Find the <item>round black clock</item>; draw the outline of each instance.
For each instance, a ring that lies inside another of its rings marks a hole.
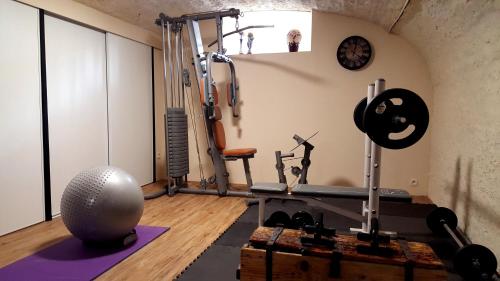
[[[364,38],[360,36],[352,36],[343,40],[339,46],[337,50],[337,58],[339,63],[345,68],[351,70],[357,70],[363,68],[370,60],[372,54],[372,50],[369,42]]]

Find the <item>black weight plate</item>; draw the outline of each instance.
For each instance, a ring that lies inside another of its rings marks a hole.
[[[468,281],[487,280],[491,280],[492,275],[496,273],[497,265],[497,261],[495,256],[492,251],[482,245],[474,244],[469,244],[459,250],[453,260],[454,270],[466,280]]]
[[[426,220],[427,225],[432,232],[439,235],[448,235],[447,230],[443,227],[443,223],[446,223],[450,229],[454,230],[458,224],[458,220],[456,214],[450,209],[443,207],[438,207],[431,212],[427,215]]]
[[[167,120],[167,124],[173,124],[171,123],[178,124],[187,124],[187,119],[185,118],[168,118]]]
[[[188,130],[187,126],[183,126],[185,125],[181,126],[171,127],[168,128],[168,132],[187,132]]]
[[[171,160],[175,160],[179,162],[188,162],[189,158],[190,157],[184,156],[168,156],[168,159]]]
[[[314,225],[314,220],[313,216],[309,213],[304,211],[299,211],[295,213],[294,213],[291,218],[291,227],[295,229],[301,229],[306,225]]]
[[[170,117],[167,119],[167,123],[180,123],[187,124],[187,118],[183,117],[182,118],[180,117]]]
[[[168,108],[167,110],[168,116],[175,115],[185,115],[185,110],[182,108]]]
[[[353,115],[353,117],[355,124],[360,131],[365,132],[364,128],[363,127],[363,121],[364,113],[366,108],[367,98],[363,98],[356,106]]]
[[[365,130],[363,126],[363,120],[366,107],[367,99],[368,98],[364,98],[357,104],[354,111],[353,116],[354,121],[357,127],[357,128],[363,132],[365,132]],[[392,103],[389,99],[389,101],[387,101],[387,104],[392,105]]]
[[[264,222],[264,226],[268,227],[272,227],[281,226],[287,228],[291,225],[291,221],[290,217],[286,212],[282,211],[277,211],[272,213],[270,217]]]
[[[363,127],[370,138],[377,144],[383,147],[391,149],[400,149],[408,147],[414,144],[423,137],[427,129],[429,121],[429,113],[425,102],[415,93],[407,89],[395,88],[384,91],[372,99],[366,108],[363,119]],[[402,132],[412,124],[415,128],[410,134],[403,138],[399,139],[391,139],[389,134]],[[400,104],[393,104],[390,99],[399,99],[403,102]],[[380,109],[385,105],[385,110]]]
[[[182,124],[186,125],[188,123],[187,120],[188,119],[170,119],[170,117],[167,121],[167,124]]]

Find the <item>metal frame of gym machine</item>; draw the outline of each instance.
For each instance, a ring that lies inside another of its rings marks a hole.
[[[167,191],[170,196],[176,193],[205,194],[227,196],[248,197],[252,196],[250,192],[229,190],[228,173],[226,168],[225,161],[237,160],[230,157],[223,158],[216,147],[211,124],[212,120],[215,116],[214,108],[215,100],[212,85],[213,81],[211,69],[213,63],[225,63],[229,65],[231,77],[231,103],[233,116],[238,117],[236,109],[237,102],[236,87],[236,78],[234,64],[230,57],[224,55],[222,26],[223,18],[228,17],[238,18],[241,14],[240,10],[232,8],[227,10],[185,15],[173,18],[161,13],[155,23],[161,26],[164,68],[163,68],[165,91],[165,131],[167,163],[167,174],[168,182]],[[185,122],[186,131],[181,129],[186,134],[182,136],[182,144],[176,143],[176,131],[169,126],[173,117],[169,118],[169,111],[176,107],[185,109],[183,94],[185,85],[189,79],[188,74],[183,68],[183,58],[179,60],[178,56],[183,57],[183,46],[182,31],[183,25],[187,27],[191,46],[194,66],[199,89],[204,86],[204,95],[203,112],[208,141],[209,151],[214,166],[217,189],[191,188],[182,186],[183,178],[187,180],[189,169],[187,147],[187,118]],[[198,21],[215,19],[217,32],[217,52],[210,52],[205,55]],[[252,186],[252,182],[248,158],[243,158],[244,168],[248,186]],[[176,66],[173,66],[171,52],[171,32],[175,33]],[[173,102],[169,103],[167,81],[167,64],[170,69],[170,88]],[[179,88],[182,83],[182,92],[178,93],[178,101],[176,105],[174,80]],[[181,158],[177,157],[173,150],[180,148],[184,152]],[[174,160],[179,160],[183,169],[178,169]],[[177,77],[172,77],[175,69]],[[179,78],[179,70],[184,74]]]
[[[364,171],[364,187],[369,188],[369,200],[362,203],[362,214],[366,219],[362,224],[362,228],[351,228],[351,232],[359,232],[368,233],[372,228],[371,221],[372,223],[372,218],[379,218],[379,196],[380,180],[381,158],[381,147],[371,140],[369,136],[365,133],[365,148]],[[379,79],[374,82],[376,83],[368,85],[367,98],[367,106],[373,98],[381,93],[385,90],[385,79]],[[396,234],[393,232],[383,231],[386,234]]]
[[[230,67],[232,94],[233,117],[237,117],[236,106],[237,101],[235,68],[232,59],[224,55],[222,25],[222,18],[227,17],[238,18],[241,14],[238,8],[220,11],[186,15],[175,18],[171,18],[162,13],[155,22],[162,27],[162,44],[163,48],[165,97],[165,132],[167,155],[167,174],[168,182],[167,191],[169,195],[179,193],[202,194],[259,198],[259,225],[263,225],[265,202],[268,198],[300,200],[312,206],[316,206],[362,222],[361,228],[351,228],[352,232],[370,233],[372,218],[379,218],[379,198],[381,155],[381,148],[365,134],[364,187],[369,189],[368,202],[363,200],[362,215],[354,212],[337,207],[322,201],[320,196],[305,196],[289,194],[253,193],[245,191],[235,191],[229,190],[228,176],[225,161],[219,153],[216,147],[211,125],[211,121],[215,114],[214,110],[215,100],[212,86],[213,81],[211,70],[212,63],[227,63]],[[193,60],[198,86],[204,86],[204,94],[203,113],[207,134],[209,150],[215,170],[217,190],[190,188],[181,186],[183,178],[187,178],[188,169],[187,140],[187,119],[185,115],[184,87],[189,79],[184,70],[182,29],[183,25],[187,27],[192,50]],[[175,135],[175,131],[169,130],[169,121],[176,118],[169,118],[169,111],[177,111],[181,112],[185,129],[181,139],[185,144],[184,157],[181,161],[184,165],[178,174],[172,174],[172,160],[180,160],[174,156],[170,159],[172,148],[176,148],[177,143],[172,138],[171,133]],[[204,53],[199,24],[199,20],[215,19],[217,32],[217,52]],[[385,89],[385,80],[379,79],[368,86],[367,104]],[[172,64],[171,45],[171,34],[172,30],[175,35],[176,66]],[[252,186],[252,182],[247,158],[243,160],[248,187]],[[172,100],[169,104],[167,81],[167,64],[170,69],[170,88],[172,95]],[[381,231],[381,233],[394,235],[394,232]],[[175,97],[175,86],[177,86],[177,101]],[[173,74],[175,67],[177,71],[174,78]],[[177,85],[173,85],[176,80]]]
[[[380,179],[381,157],[381,147],[371,140],[367,134],[365,135],[364,178],[364,187],[369,189],[368,196],[368,202],[363,200],[362,207],[362,215],[327,203],[323,202],[320,195],[316,196],[305,196],[288,193],[284,194],[262,193],[254,193],[254,197],[259,198],[259,217],[258,222],[260,226],[264,225],[265,207],[265,201],[270,198],[277,199],[282,199],[299,200],[304,202],[311,206],[315,206],[330,211],[334,212],[362,223],[361,228],[349,228],[352,233],[369,233],[372,229],[371,223],[373,218],[379,218],[379,197]],[[368,86],[367,99],[367,105],[376,96],[385,90],[385,79],[377,79],[375,83]],[[382,234],[396,236],[396,232],[386,231],[378,231]]]

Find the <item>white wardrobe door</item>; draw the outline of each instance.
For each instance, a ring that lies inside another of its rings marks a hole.
[[[152,84],[152,68],[151,47],[108,33],[107,38],[108,95],[109,133],[109,139],[110,165],[116,166],[125,170],[135,177],[139,184],[143,185],[153,182],[153,125]]]
[[[0,235],[19,229],[44,220],[43,164],[42,159],[41,108],[39,29],[39,23],[38,10],[28,6],[12,1],[0,1],[0,136]]]
[[[46,59],[47,77],[48,124],[49,128],[52,215],[60,213],[60,199],[67,184],[75,175],[84,169],[96,166],[108,164],[107,109],[105,34],[100,32],[49,16],[45,16]]]

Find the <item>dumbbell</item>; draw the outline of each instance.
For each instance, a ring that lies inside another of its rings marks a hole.
[[[277,211],[272,213],[268,219],[264,222],[264,226],[269,227],[274,227],[279,226],[287,228],[296,229],[302,229],[306,225],[313,225],[314,221],[313,217],[310,213],[303,211],[299,211],[295,213],[290,217],[286,212],[282,211]]]
[[[291,219],[289,215],[286,212],[282,211],[274,211],[270,216],[264,223],[265,228],[266,227],[275,227],[280,226],[288,229],[291,224]]]
[[[427,225],[433,233],[443,236],[447,235],[453,239],[459,248],[453,259],[453,266],[456,272],[466,280],[476,281],[483,280],[491,280],[496,273],[497,265],[497,261],[493,252],[486,247],[481,245],[472,243],[457,230],[458,220],[456,214],[450,209],[442,207],[438,207],[429,214],[426,219]]]

